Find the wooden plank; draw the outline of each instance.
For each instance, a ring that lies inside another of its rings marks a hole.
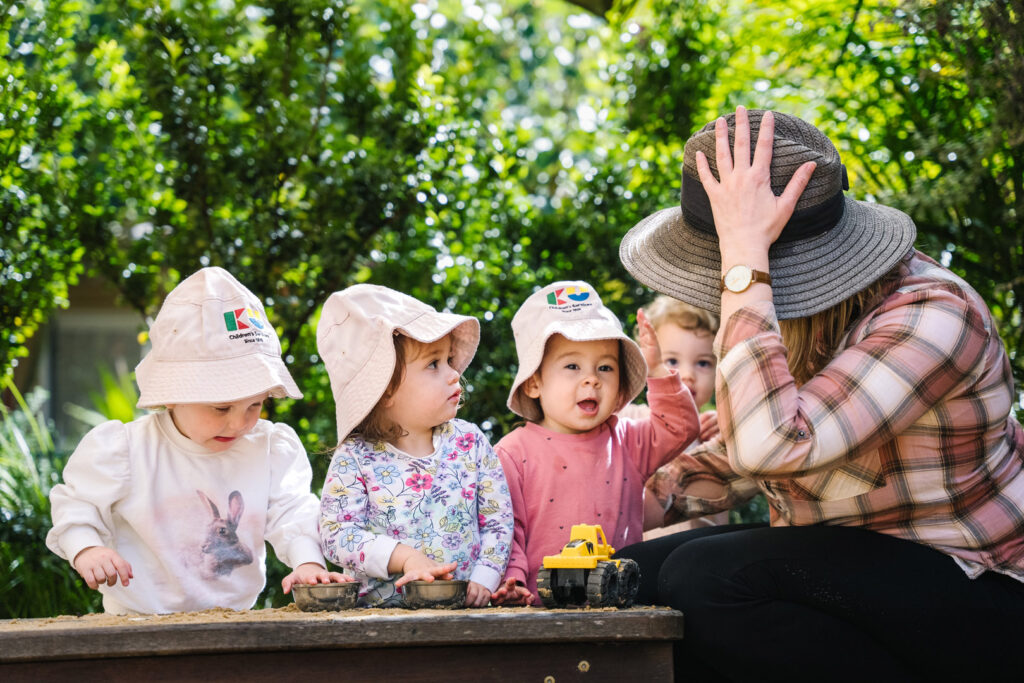
[[[674,610],[641,608],[603,611],[553,611],[524,608],[480,611],[444,612],[399,610],[362,615],[358,611],[332,614],[319,613],[285,620],[235,621],[94,627],[67,627],[59,622],[40,627],[27,620],[21,629],[15,622],[0,623],[0,663],[172,655],[330,649],[407,648],[429,646],[527,644],[671,641],[682,638],[683,616]]]
[[[143,680],[149,683],[172,681],[207,683],[213,681],[267,683],[315,676],[322,680],[343,680],[347,683],[365,681],[398,680],[409,683],[443,680],[491,681],[529,680],[563,683],[567,681],[608,682],[625,680],[672,681],[672,645],[664,642],[542,644],[415,647],[334,651],[326,650],[242,653],[83,660],[26,662],[0,666],[0,675],[6,683],[37,683],[41,681],[108,682],[114,680]]]

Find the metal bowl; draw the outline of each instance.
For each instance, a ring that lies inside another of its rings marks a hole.
[[[334,611],[354,609],[358,599],[360,582],[348,582],[346,583],[314,584],[315,585],[304,584],[292,585],[292,592],[295,603],[301,611],[309,612],[318,611]]]
[[[402,587],[404,601],[407,607],[414,609],[424,608],[441,609],[460,609],[465,607],[468,582],[463,580],[436,580],[432,581],[412,581]]]

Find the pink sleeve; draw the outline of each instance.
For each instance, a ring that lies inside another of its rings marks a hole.
[[[526,506],[523,494],[523,478],[519,460],[499,442],[494,449],[500,460],[505,476],[511,499],[514,519],[513,537],[507,567],[505,573],[505,579],[513,578],[526,586],[529,569],[528,559],[525,550],[525,531],[526,523],[525,514]]]
[[[677,455],[699,435],[699,418],[695,404],[689,389],[683,385],[676,372],[666,377],[660,378],[649,377],[647,398],[650,406],[650,417],[642,420],[621,420],[615,428],[623,431],[622,442],[627,448],[627,455],[645,478],[649,477],[657,468]]]

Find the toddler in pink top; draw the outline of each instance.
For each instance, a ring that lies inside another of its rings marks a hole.
[[[511,322],[520,366],[508,399],[508,408],[528,421],[504,437],[494,448],[501,460],[511,494],[515,520],[513,543],[504,582],[492,599],[495,604],[538,604],[536,579],[544,555],[557,554],[568,539],[572,524],[600,524],[611,546],[620,548],[643,539],[643,486],[648,476],[699,435],[699,419],[691,393],[663,362],[656,334],[642,310],[638,312],[639,345],[623,333],[621,323],[602,303],[596,291],[584,281],[552,283],[528,297]],[[651,416],[638,420],[621,419],[614,414],[636,397],[647,383]]]

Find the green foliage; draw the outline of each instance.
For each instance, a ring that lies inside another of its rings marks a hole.
[[[767,500],[763,493],[759,493],[748,501],[734,508],[729,511],[729,523],[733,524],[750,523],[768,523],[770,510]]]
[[[0,619],[50,616],[58,614],[79,614],[98,611],[100,604],[100,594],[89,589],[67,562],[50,552],[44,541],[50,525],[49,489],[56,483],[65,459],[55,451],[52,437],[37,410],[43,398],[39,393],[24,399],[9,378],[1,378],[0,388],[11,392],[20,407],[12,412],[0,404]]]
[[[66,307],[68,284],[74,284],[82,270],[83,249],[77,231],[74,195],[77,191],[74,152],[75,140],[80,131],[85,99],[68,71],[75,58],[73,35],[77,2],[30,2],[11,5],[0,3],[0,44],[8,48],[0,60],[0,292],[0,361],[1,375],[9,374],[12,361],[27,354],[25,343],[55,307]]]
[[[91,408],[68,404],[64,408],[71,416],[80,421],[89,429],[109,420],[118,420],[126,424],[147,413],[135,407],[139,398],[133,374],[122,370],[115,372],[101,365],[98,369],[100,391],[90,391]]]
[[[4,14],[34,59],[12,52],[4,67],[67,94],[58,104],[77,116],[73,148],[32,129],[23,134],[54,161],[33,175],[40,184],[63,182],[70,221],[43,220],[47,226],[66,226],[67,236],[41,237],[25,217],[10,219],[34,246],[79,241],[86,249],[61,255],[73,270],[85,263],[108,278],[140,312],[152,316],[169,287],[202,265],[222,264],[267,300],[294,373],[306,393],[305,401],[272,405],[275,416],[293,422],[315,452],[334,444],[328,380],[316,354],[314,332],[318,307],[330,292],[359,281],[379,282],[485,321],[482,350],[467,376],[473,394],[465,414],[498,437],[514,423],[503,402],[516,363],[508,325],[516,306],[539,284],[561,278],[587,278],[627,323],[650,293],[635,284],[614,257],[619,236],[642,215],[677,201],[680,146],[692,129],[734,105],[775,106],[818,120],[843,146],[857,195],[883,199],[909,210],[921,227],[921,245],[967,276],[991,303],[1012,351],[1020,348],[1020,233],[1015,227],[1020,138],[1016,99],[997,97],[1019,65],[1019,12],[995,12],[984,3],[947,2],[900,10],[855,1],[739,4],[659,0],[622,3],[603,20],[565,3],[522,3],[505,9],[441,0],[423,3],[316,0],[238,4],[209,1],[184,3],[100,0],[85,4],[76,27],[72,4],[45,10],[61,18],[41,31],[43,4]],[[23,338],[57,299],[35,279],[14,289],[29,298],[4,338]],[[74,278],[55,273],[41,278],[58,289]],[[1020,379],[1024,357],[1015,352],[1014,366]],[[5,168],[24,173],[9,157]],[[67,120],[53,131],[69,133]]]

